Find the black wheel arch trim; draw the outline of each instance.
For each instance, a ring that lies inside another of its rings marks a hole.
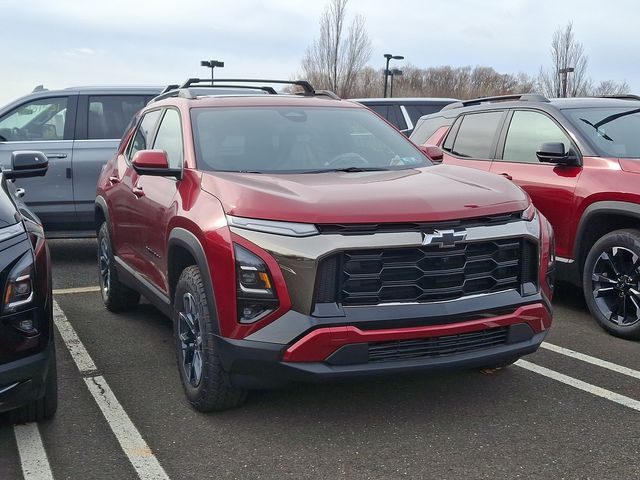
[[[580,261],[585,259],[580,257],[582,251],[585,231],[595,216],[606,214],[617,214],[630,217],[640,222],[640,204],[630,202],[616,201],[601,201],[593,203],[586,208],[580,220],[576,233],[574,242],[573,255],[574,259]],[[582,271],[582,265],[580,265],[580,271]]]
[[[170,252],[172,246],[178,246],[188,251],[193,257],[202,275],[203,281],[209,304],[209,314],[211,319],[215,319],[213,325],[214,334],[218,335],[220,330],[215,297],[213,287],[212,278],[207,259],[204,249],[198,238],[191,232],[181,227],[177,227],[172,229],[169,235],[167,252]],[[173,300],[173,290],[170,293],[170,299]],[[171,258],[167,258],[169,263]]]
[[[111,231],[110,223],[109,210],[105,199],[101,196],[97,196],[95,200],[95,208],[101,210],[108,226]],[[96,232],[100,231],[99,230],[101,225],[97,225],[97,218],[94,218]]]

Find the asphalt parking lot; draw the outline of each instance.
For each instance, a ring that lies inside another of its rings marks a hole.
[[[193,411],[184,398],[175,365],[170,322],[146,302],[130,313],[118,315],[105,311],[96,287],[95,240],[51,241],[58,332],[57,344],[60,402],[56,418],[42,424],[11,427],[0,420],[0,479],[73,479],[298,479],[335,478],[368,479],[423,478],[428,479],[511,479],[515,478],[574,479],[640,479],[640,344],[611,337],[592,322],[579,292],[562,284],[556,293],[554,325],[543,348],[515,366],[494,372],[465,371],[434,375],[414,375],[338,384],[293,386],[280,390],[253,393],[246,404],[236,410],[206,415]]]

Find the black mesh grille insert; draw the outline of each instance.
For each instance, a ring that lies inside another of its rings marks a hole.
[[[342,253],[337,265],[341,265],[342,275],[339,281],[339,300],[345,305],[371,305],[394,302],[428,302],[454,299],[465,296],[520,288],[522,281],[535,281],[535,269],[537,265],[537,250],[534,244],[518,239],[501,239],[488,241],[459,244],[451,248],[443,248],[436,246],[390,249],[349,250]],[[324,276],[319,275],[318,282]]]
[[[420,339],[373,343],[369,344],[368,357],[370,362],[378,362],[450,355],[459,354],[506,344],[508,332],[507,326],[481,331],[461,334]]]

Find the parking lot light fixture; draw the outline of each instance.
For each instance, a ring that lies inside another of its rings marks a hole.
[[[573,70],[576,70],[572,67],[567,67],[565,68],[559,69],[559,72],[562,76],[562,97],[565,98],[567,97],[567,74],[575,71]]]
[[[390,91],[389,98],[393,97],[393,93],[394,77],[396,76],[400,76],[403,74],[402,70],[396,69],[392,69],[390,72],[391,79],[390,84]]]
[[[213,82],[214,78],[214,68],[216,67],[220,67],[220,68],[224,67],[224,63],[223,61],[213,60],[202,60],[201,62],[201,66],[206,67],[211,69],[211,79]]]
[[[398,60],[403,60],[405,56],[389,54],[388,53],[383,55],[386,59],[386,63],[384,73],[384,88],[383,97],[386,98],[387,94],[388,78],[390,74],[389,67],[389,63],[391,59]]]

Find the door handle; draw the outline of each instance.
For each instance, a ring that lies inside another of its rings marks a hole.
[[[108,178],[110,184],[112,185],[120,183],[120,179],[118,177],[114,176],[110,176],[109,179]]]
[[[67,154],[65,153],[50,153],[45,156],[50,159],[62,159],[67,158]]]
[[[138,198],[139,198],[145,195],[143,190],[142,187],[136,185],[136,186],[133,187],[132,191],[134,195]]]
[[[507,179],[510,180],[512,180],[512,176],[507,173],[502,173],[499,175],[501,175]]]
[[[24,196],[26,192],[24,188],[16,188],[15,193],[15,195],[19,198],[25,197]]]

